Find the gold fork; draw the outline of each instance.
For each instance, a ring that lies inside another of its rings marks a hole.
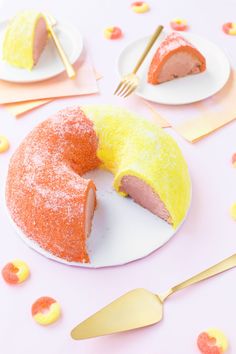
[[[163,29],[163,25],[161,25],[157,27],[157,28],[147,44],[143,53],[137,63],[133,71],[129,74],[124,76],[116,89],[114,93],[114,95],[120,96],[125,98],[126,97],[130,95],[137,87],[139,83],[139,79],[137,75],[136,74],[153,45],[161,33]]]
[[[73,79],[76,77],[76,73],[65,52],[53,28],[56,24],[57,23],[55,18],[51,15],[46,14],[45,16],[47,20],[48,30],[52,37],[57,49],[63,63],[65,67],[67,74],[69,78]]]

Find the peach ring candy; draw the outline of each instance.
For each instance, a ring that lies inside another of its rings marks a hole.
[[[223,30],[226,34],[231,35],[236,35],[236,23],[228,22],[229,23],[225,23],[222,27]]]
[[[21,260],[17,259],[14,260],[8,263],[3,267],[2,272],[3,279],[4,279],[6,283],[14,285],[17,284],[24,282],[29,276],[30,272],[29,268],[27,264]]]
[[[58,320],[61,314],[61,308],[59,303],[54,299],[53,298],[44,296],[37,299],[33,304],[31,310],[32,315],[34,319],[38,324],[43,325],[48,325],[53,323]]]
[[[236,169],[236,154],[235,152],[232,156],[231,160],[233,167],[235,167]]]
[[[120,28],[118,27],[109,27],[104,30],[104,37],[107,39],[112,39],[110,40],[118,39],[122,37],[122,32]]]
[[[230,214],[232,218],[232,219],[236,221],[236,203],[233,203],[230,208]]]
[[[186,20],[178,18],[173,19],[170,23],[170,25],[173,30],[180,31],[186,31],[188,27],[187,22]]]
[[[137,13],[144,13],[150,10],[150,9],[149,5],[145,2],[141,1],[138,1],[131,4],[131,6],[132,10]]]
[[[198,347],[202,354],[221,354],[225,352],[227,350],[228,346],[228,341],[226,337],[223,332],[215,328],[211,328],[199,334],[197,341],[197,343]]]
[[[0,153],[2,153],[8,150],[9,148],[9,143],[7,138],[3,136],[0,136]]]

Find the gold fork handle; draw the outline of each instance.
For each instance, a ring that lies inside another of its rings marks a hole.
[[[142,64],[147,55],[152,47],[156,40],[159,36],[163,29],[163,26],[161,25],[159,26],[158,26],[156,30],[150,39],[142,55],[138,61],[133,71],[134,74],[136,74],[136,73]]]
[[[205,270],[200,273],[181,283],[177,285],[170,289],[168,296],[177,291],[185,288],[193,284],[197,283],[201,281],[209,278],[223,272],[232,268],[236,266],[236,254],[234,254],[215,265]]]
[[[64,65],[69,78],[73,79],[76,75],[76,73],[66,54],[63,49],[59,40],[52,26],[50,25],[48,25],[48,29],[52,37],[57,48],[59,54]]]

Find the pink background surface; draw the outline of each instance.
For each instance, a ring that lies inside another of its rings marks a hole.
[[[2,93],[0,99],[1,104],[21,102],[38,99],[53,98],[61,97],[76,96],[91,93],[98,93],[96,79],[94,76],[94,70],[89,61],[86,62],[86,58],[81,57],[75,65],[75,68],[79,69],[76,77],[74,80],[70,80],[67,76],[65,72],[62,73],[53,78],[39,82],[35,85],[34,83],[26,84],[17,86],[17,90],[15,83],[6,82],[1,80],[0,83],[0,90]],[[15,96],[11,93],[15,91]]]
[[[229,216],[228,211],[232,202],[236,201],[236,190],[235,186],[236,170],[231,167],[230,161],[232,153],[236,151],[235,122],[194,145],[188,143],[171,131],[179,143],[187,159],[192,177],[193,187],[193,198],[190,213],[184,225],[178,233],[170,242],[147,258],[121,267],[97,270],[76,269],[50,261],[30,250],[18,237],[8,222],[4,209],[4,184],[9,158],[24,136],[38,123],[57,110],[70,104],[99,103],[111,103],[122,104],[150,118],[151,114],[139,98],[132,96],[126,101],[113,97],[112,93],[118,81],[116,63],[119,53],[127,43],[141,36],[151,33],[157,24],[161,23],[167,26],[171,19],[179,16],[187,19],[193,32],[203,35],[217,43],[227,52],[234,67],[236,59],[235,41],[236,37],[225,36],[221,30],[222,23],[235,20],[235,0],[216,1],[210,0],[149,1],[152,9],[149,13],[142,15],[135,14],[129,9],[130,1],[88,0],[84,1],[66,0],[68,1],[40,0],[41,8],[50,11],[57,17],[63,17],[79,27],[83,34],[96,67],[105,77],[99,82],[101,94],[93,96],[58,100],[36,110],[21,119],[17,120],[2,108],[0,114],[0,134],[8,137],[11,143],[9,152],[0,156],[0,184],[1,188],[0,209],[0,233],[1,237],[0,256],[0,268],[8,261],[17,257],[27,261],[31,269],[31,279],[18,287],[9,287],[0,277],[0,352],[6,354],[62,354],[91,353],[136,354],[171,354],[197,354],[198,350],[195,343],[198,333],[212,326],[221,328],[228,336],[230,343],[229,353],[236,353],[236,289],[235,284],[236,270],[231,270],[222,275],[203,283],[185,290],[169,298],[165,305],[165,314],[163,322],[155,326],[137,331],[78,342],[71,339],[69,333],[73,326],[101,307],[128,290],[138,287],[143,287],[155,292],[162,291],[207,267],[234,253],[236,248],[236,226]],[[56,298],[61,303],[63,315],[60,321],[47,328],[41,327],[32,320],[30,310],[32,302],[41,295],[48,295]],[[27,1],[8,0],[1,3],[1,15],[2,19],[14,14],[17,9],[32,7],[34,3]],[[118,25],[123,29],[125,36],[121,41],[108,41],[103,38],[103,29],[111,25]],[[179,110],[174,120],[180,121],[184,118]],[[188,114],[193,114],[190,106]],[[163,109],[168,113],[168,108]]]

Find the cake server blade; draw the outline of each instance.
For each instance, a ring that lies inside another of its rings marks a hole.
[[[135,289],[120,297],[93,315],[74,328],[71,333],[72,339],[83,339],[105,335],[147,326],[155,323],[161,320],[162,316],[162,304],[158,296],[144,289]]]
[[[149,291],[144,289],[136,289],[129,292],[120,297],[90,317],[81,323],[72,330],[71,335],[73,339],[83,339],[101,336],[135,329],[151,325],[158,322],[162,319],[163,311],[163,303],[166,298],[177,291],[223,272],[236,266],[236,253],[220,262],[185,281],[171,288],[165,293],[161,295],[156,295]]]

